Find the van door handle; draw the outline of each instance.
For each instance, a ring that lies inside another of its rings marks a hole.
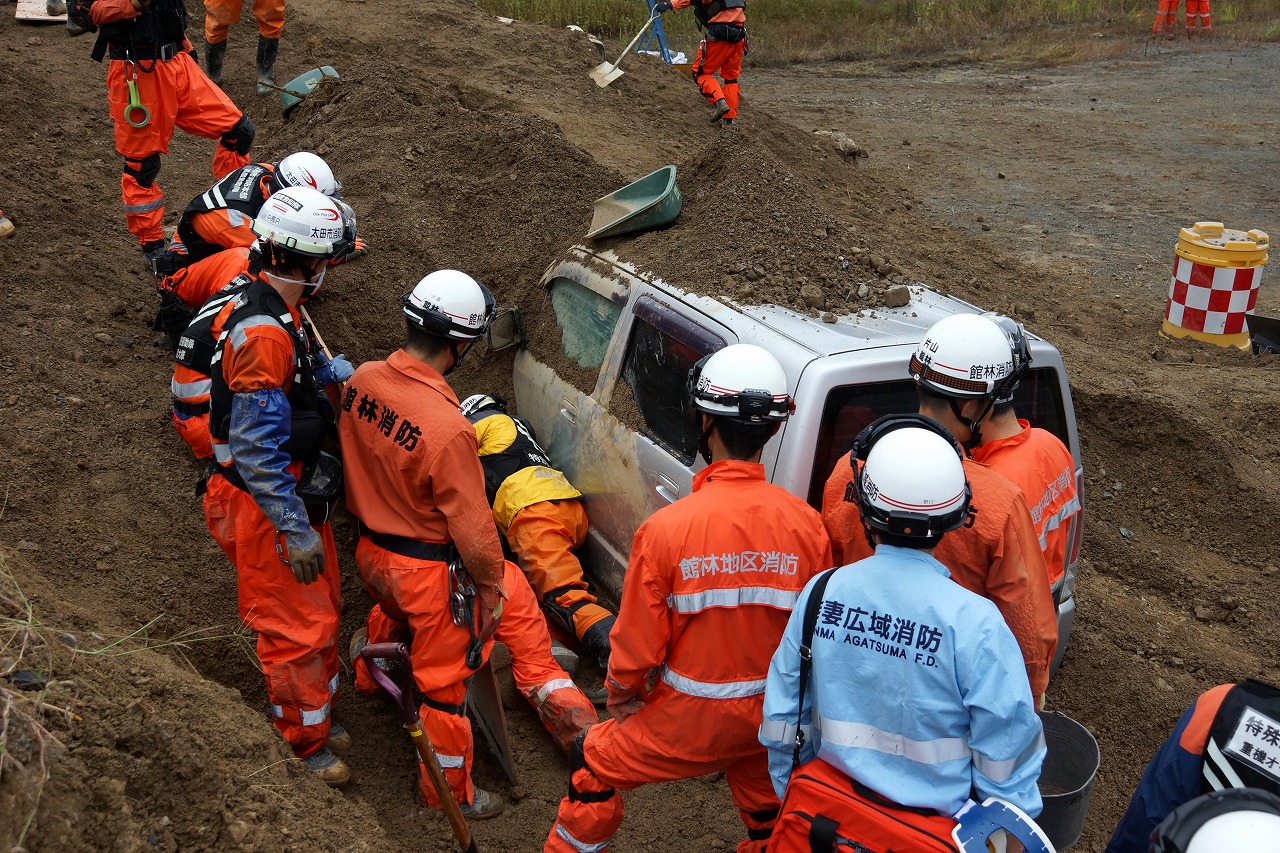
[[[670,503],[676,501],[679,496],[679,490],[676,484],[669,478],[662,474],[656,474],[657,483],[654,490],[665,500]]]
[[[576,410],[572,403],[566,398],[562,398],[561,402],[560,415],[571,424],[576,425]]]

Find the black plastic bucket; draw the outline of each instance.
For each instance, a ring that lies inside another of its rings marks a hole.
[[[1057,711],[1040,713],[1047,750],[1039,781],[1044,807],[1036,821],[1057,849],[1061,851],[1075,845],[1081,836],[1095,779],[1100,763],[1100,753],[1096,740],[1084,726]]]

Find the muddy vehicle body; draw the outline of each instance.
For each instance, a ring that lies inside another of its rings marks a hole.
[[[697,453],[698,430],[684,391],[688,370],[703,356],[731,343],[752,343],[768,349],[784,367],[796,411],[764,449],[762,460],[769,479],[820,509],[824,483],[859,431],[881,414],[916,411],[916,390],[906,368],[911,354],[931,324],[948,315],[982,309],[915,284],[909,305],[845,315],[832,324],[776,305],[738,306],[693,293],[631,266],[611,252],[577,246],[548,268],[541,282],[545,299],[532,317],[504,311],[495,324],[493,346],[522,344],[513,361],[517,411],[531,422],[544,449],[582,493],[592,528],[580,556],[591,579],[614,599],[619,596],[634,532],[650,514],[690,492],[694,474],[705,465]],[[1076,423],[1063,360],[1052,344],[1029,333],[1033,371],[1020,385],[1014,404],[1019,416],[1055,434],[1072,450],[1078,492],[1083,490],[1083,471]],[[1075,613],[1074,590],[1080,551],[1082,513],[1074,515],[1064,577],[1054,586],[1060,635],[1055,668],[1065,651]]]

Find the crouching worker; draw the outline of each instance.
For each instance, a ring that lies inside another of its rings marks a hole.
[[[221,307],[211,325],[216,344],[212,355],[209,424],[216,467],[207,483],[203,507],[208,528],[236,569],[240,619],[257,634],[257,647],[275,724],[297,756],[328,785],[341,785],[351,778],[348,768],[337,755],[350,746],[350,736],[329,716],[338,685],[339,571],[326,503],[338,495],[314,493],[341,481],[337,459],[320,451],[321,438],[332,425],[332,409],[323,389],[344,379],[322,355],[301,322],[297,305],[319,287],[330,259],[342,250],[343,230],[334,201],[310,188],[291,188],[272,195],[253,224],[262,241],[263,265],[241,293]]]
[[[414,683],[422,695],[421,718],[455,797],[469,819],[486,819],[503,812],[503,800],[472,783],[473,735],[465,713],[466,679],[487,660],[495,638],[510,649],[513,679],[563,748],[598,718],[593,706],[551,657],[549,633],[532,591],[518,568],[505,560],[486,495],[475,431],[459,410],[458,399],[444,377],[459,365],[474,342],[484,334],[494,314],[494,300],[488,289],[464,273],[443,269],[426,276],[401,301],[406,324],[406,345],[383,361],[366,362],[353,374],[342,396],[339,435],[347,468],[347,505],[361,522],[355,562],[375,605],[351,644],[357,691],[371,696],[379,688],[358,653],[366,642],[409,644]],[[441,807],[437,794],[420,764],[419,798],[432,807]]]
[[[581,502],[581,493],[556,469],[537,442],[529,422],[508,415],[504,400],[490,395],[473,395],[462,402],[461,412],[475,426],[487,494],[499,531],[504,535],[549,619],[553,619],[558,627],[578,640],[581,649],[595,659],[602,670],[607,670],[610,649],[609,635],[616,618],[588,591],[581,564],[573,552],[585,541],[589,522]]]
[[[701,453],[711,463],[694,477],[692,493],[653,514],[637,531],[626,575],[606,684],[613,718],[589,729],[570,754],[571,783],[543,848],[550,853],[605,852],[624,815],[620,791],[652,783],[691,778],[722,770],[748,834],[738,851],[763,851],[780,805],[769,781],[766,752],[757,741],[765,674],[791,609],[805,581],[830,564],[830,546],[819,514],[800,499],[766,480],[761,451],[792,411],[785,373],[774,357],[757,346],[739,344],[726,347],[698,363],[690,373],[689,392],[701,420]]]
[[[994,604],[950,581],[948,569],[932,556],[937,543],[968,519],[970,496],[959,445],[939,424],[918,414],[881,417],[856,438],[852,455],[865,463],[853,483],[865,534],[874,544],[874,556],[818,576],[801,594],[769,669],[759,740],[768,748],[773,787],[784,803],[769,853],[810,850],[811,833],[835,833],[869,849],[930,851],[953,850],[933,842],[950,838],[957,814],[975,790],[979,801],[995,796],[1034,817],[1042,810],[1037,782],[1046,749],[1017,642]]]

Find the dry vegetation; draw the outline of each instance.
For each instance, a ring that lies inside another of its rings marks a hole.
[[[996,60],[1048,64],[1114,55],[1134,41],[1148,38],[1157,0],[751,0],[748,12],[753,54],[750,61],[763,65],[892,57],[946,57],[957,61]],[[646,18],[647,8],[636,0],[480,0],[480,5],[494,14],[558,25],[575,24],[597,34],[617,37],[634,35]],[[1214,38],[1248,43],[1280,41],[1280,9],[1273,0],[1241,0],[1213,3]],[[686,11],[667,14],[661,19],[672,50],[684,50],[691,58],[698,38],[693,15]]]

